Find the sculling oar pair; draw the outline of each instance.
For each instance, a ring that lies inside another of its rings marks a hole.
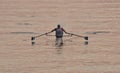
[[[42,34],[37,36],[31,37],[31,40],[35,40],[35,38],[37,38],[41,36],[46,35],[52,32],[46,32],[48,33],[44,33]]]
[[[46,35],[46,36],[50,33],[52,32],[46,32],[48,33],[44,33],[42,34],[37,36],[31,37],[32,43],[33,46],[35,43],[34,39],[35,41],[35,37],[36,38]],[[88,36],[83,36],[71,33],[65,33],[72,36],[74,36],[72,35],[83,38],[86,40],[88,40],[88,38]],[[88,44],[88,42],[88,41],[84,43],[87,44]]]
[[[69,34],[72,36],[72,35],[83,38],[86,40],[88,40],[88,36],[83,36],[71,33],[66,33]],[[49,34],[50,33],[52,32],[48,32],[37,36],[31,37],[31,40],[35,40],[35,38],[45,35]]]
[[[66,33],[69,34],[72,36],[72,35],[83,38],[86,40],[88,40],[88,36],[83,36],[71,33]]]

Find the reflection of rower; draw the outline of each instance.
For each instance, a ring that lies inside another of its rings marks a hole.
[[[55,31],[56,41],[56,45],[60,43],[62,46],[63,42],[63,38],[62,40],[63,36],[63,32],[67,34],[67,32],[62,28],[61,27],[58,23],[57,28],[54,28],[51,32]],[[62,42],[59,42],[60,41]]]

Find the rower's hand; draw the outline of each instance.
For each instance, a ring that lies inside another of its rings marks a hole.
[[[52,32],[48,32],[44,34],[47,35]]]
[[[74,34],[66,32],[66,34],[68,34],[72,36]]]
[[[72,36],[74,34],[69,34]]]
[[[45,33],[45,35],[48,35],[48,33]]]
[[[70,33],[66,32],[64,33],[68,34]]]

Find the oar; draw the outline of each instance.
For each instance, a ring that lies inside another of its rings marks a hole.
[[[44,33],[42,34],[37,36],[31,37],[31,40],[35,40],[35,38],[42,37],[40,36],[46,35],[52,32],[46,32],[48,33]]]
[[[72,36],[73,34],[75,36],[85,38],[83,39],[88,40],[88,36],[83,36],[71,33],[66,33],[69,34]]]

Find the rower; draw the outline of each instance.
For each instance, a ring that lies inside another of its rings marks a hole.
[[[60,38],[61,42],[60,44],[62,45],[63,43],[63,38],[62,40],[63,36],[63,32],[67,34],[68,33],[64,30],[65,29],[61,27],[59,23],[57,26],[57,28],[55,28],[52,30],[51,31],[51,32],[55,31],[56,41],[56,45],[57,45]]]

